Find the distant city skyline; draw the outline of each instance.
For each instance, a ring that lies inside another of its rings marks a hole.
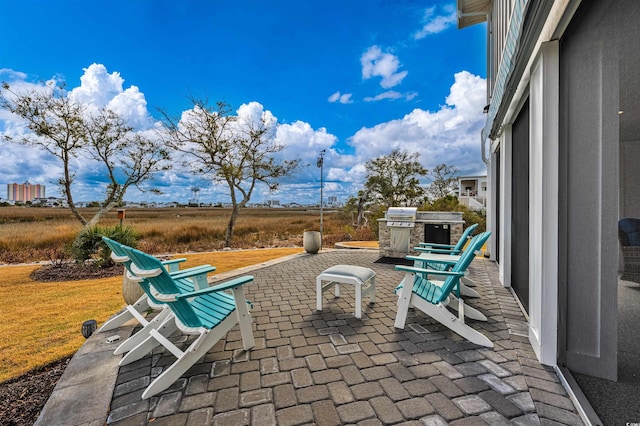
[[[26,202],[31,202],[35,199],[46,198],[45,185],[37,184],[32,184],[27,181],[21,184],[13,183],[7,184],[7,200],[11,201]]]

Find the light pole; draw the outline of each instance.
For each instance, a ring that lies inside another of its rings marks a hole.
[[[323,227],[323,168],[325,149],[323,149],[320,153],[317,161],[317,165],[320,169],[320,249],[322,249]]]

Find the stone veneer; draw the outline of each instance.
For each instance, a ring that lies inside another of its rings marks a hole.
[[[381,257],[386,257],[403,258],[408,254],[418,254],[412,249],[421,242],[425,242],[425,224],[448,224],[450,227],[450,244],[456,244],[463,233],[464,221],[462,217],[462,212],[417,211],[415,226],[411,228],[410,235],[409,252],[399,252],[391,250],[391,234],[386,218],[379,219],[379,251]]]

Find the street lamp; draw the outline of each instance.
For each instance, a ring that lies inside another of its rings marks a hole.
[[[317,160],[317,165],[320,169],[320,249],[322,249],[323,223],[323,171],[324,155],[326,151],[324,148],[320,153]]]

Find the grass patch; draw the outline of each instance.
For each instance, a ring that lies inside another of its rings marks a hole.
[[[69,356],[76,352],[85,340],[81,333],[81,325],[85,320],[94,319],[101,325],[124,306],[121,287],[122,279],[118,277],[66,282],[35,282],[28,276],[39,266],[0,266],[0,290],[3,296],[2,321],[0,321],[0,382],[19,376],[29,371]],[[188,259],[181,268],[209,264],[216,267],[216,273],[221,273],[285,256],[302,252],[302,248],[277,248],[270,249],[215,252],[177,255]]]

